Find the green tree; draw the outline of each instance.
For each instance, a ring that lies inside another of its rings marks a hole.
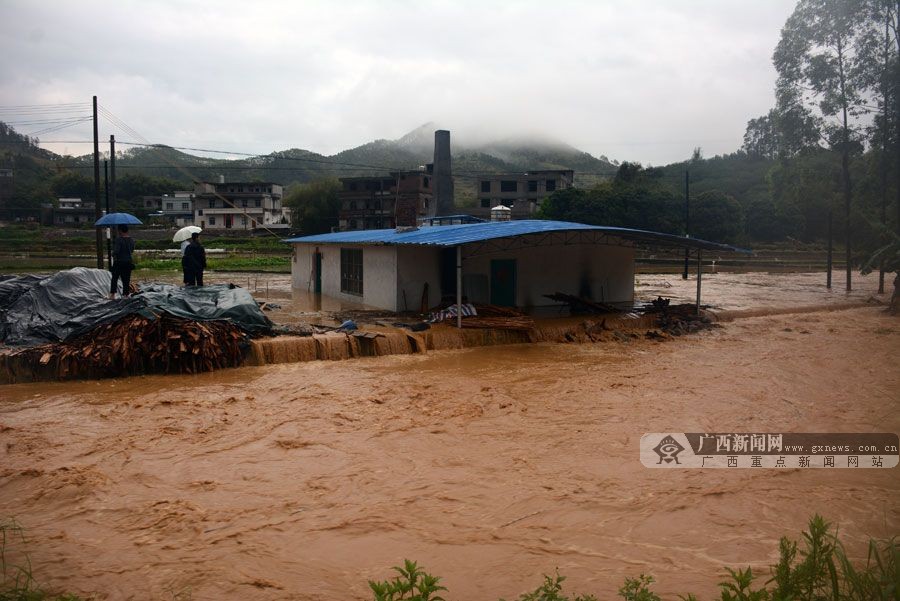
[[[691,219],[692,235],[696,237],[714,241],[732,242],[736,241],[743,231],[743,208],[733,197],[716,190],[700,193],[691,203]]]
[[[80,198],[86,201],[94,201],[94,187],[93,180],[79,173],[72,171],[65,171],[53,177],[51,184],[52,193],[57,197],[72,198]]]
[[[846,288],[851,289],[852,262],[850,226],[851,218],[852,192],[849,167],[852,137],[850,119],[856,117],[863,109],[862,93],[865,88],[862,64],[865,55],[859,51],[865,24],[864,0],[800,0],[783,28],[773,59],[779,76],[777,85],[782,94],[803,98],[803,92],[811,93],[810,98],[825,117],[838,119],[827,124],[836,134],[829,137],[842,156],[842,183],[845,213],[846,275]]]
[[[330,232],[333,227],[337,227],[341,205],[338,193],[341,188],[341,182],[334,178],[325,178],[294,186],[284,199],[285,205],[292,209],[294,226],[299,228],[304,235]]]

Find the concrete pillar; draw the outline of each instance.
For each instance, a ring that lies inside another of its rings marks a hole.
[[[436,212],[437,216],[455,214],[451,165],[450,142],[450,132],[446,130],[436,130],[435,134],[434,157],[434,197],[436,204]]]

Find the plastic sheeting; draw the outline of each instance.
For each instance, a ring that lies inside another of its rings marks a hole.
[[[163,312],[179,317],[201,321],[229,320],[250,334],[262,334],[271,332],[272,323],[263,313],[248,291],[232,285],[217,285],[194,288],[184,288],[163,284],[144,285],[138,295],[112,301],[107,298],[112,276],[108,271],[81,267],[46,276],[24,275],[0,280],[0,342],[10,345],[27,346],[63,341],[84,333],[104,323],[115,321],[127,315],[136,313],[152,318]]]

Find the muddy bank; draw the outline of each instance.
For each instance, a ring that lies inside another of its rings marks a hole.
[[[611,598],[627,574],[654,573],[663,595],[693,591],[709,598],[726,565],[766,565],[774,560],[780,535],[797,533],[815,510],[837,521],[853,552],[861,555],[867,536],[889,537],[900,532],[900,483],[894,471],[662,471],[642,469],[636,452],[641,434],[652,431],[900,431],[899,322],[872,308],[836,312],[741,319],[714,330],[662,344],[642,339],[624,344],[502,346],[341,362],[314,362],[228,370],[210,374],[3,387],[0,407],[0,515],[14,515],[30,529],[33,570],[47,584],[104,599],[171,598],[171,592],[191,591],[194,599],[369,599],[366,578],[384,577],[404,557],[414,558],[444,578],[452,599],[508,599],[540,582],[540,574],[559,567],[571,588]]]

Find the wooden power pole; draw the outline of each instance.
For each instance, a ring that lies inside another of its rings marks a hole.
[[[94,190],[95,212],[95,220],[99,220],[101,216],[100,177],[99,151],[98,128],[97,105],[97,96],[93,96],[93,148],[94,170]],[[103,253],[102,234],[101,229],[95,227],[96,241],[97,269],[103,269],[104,261]]]

